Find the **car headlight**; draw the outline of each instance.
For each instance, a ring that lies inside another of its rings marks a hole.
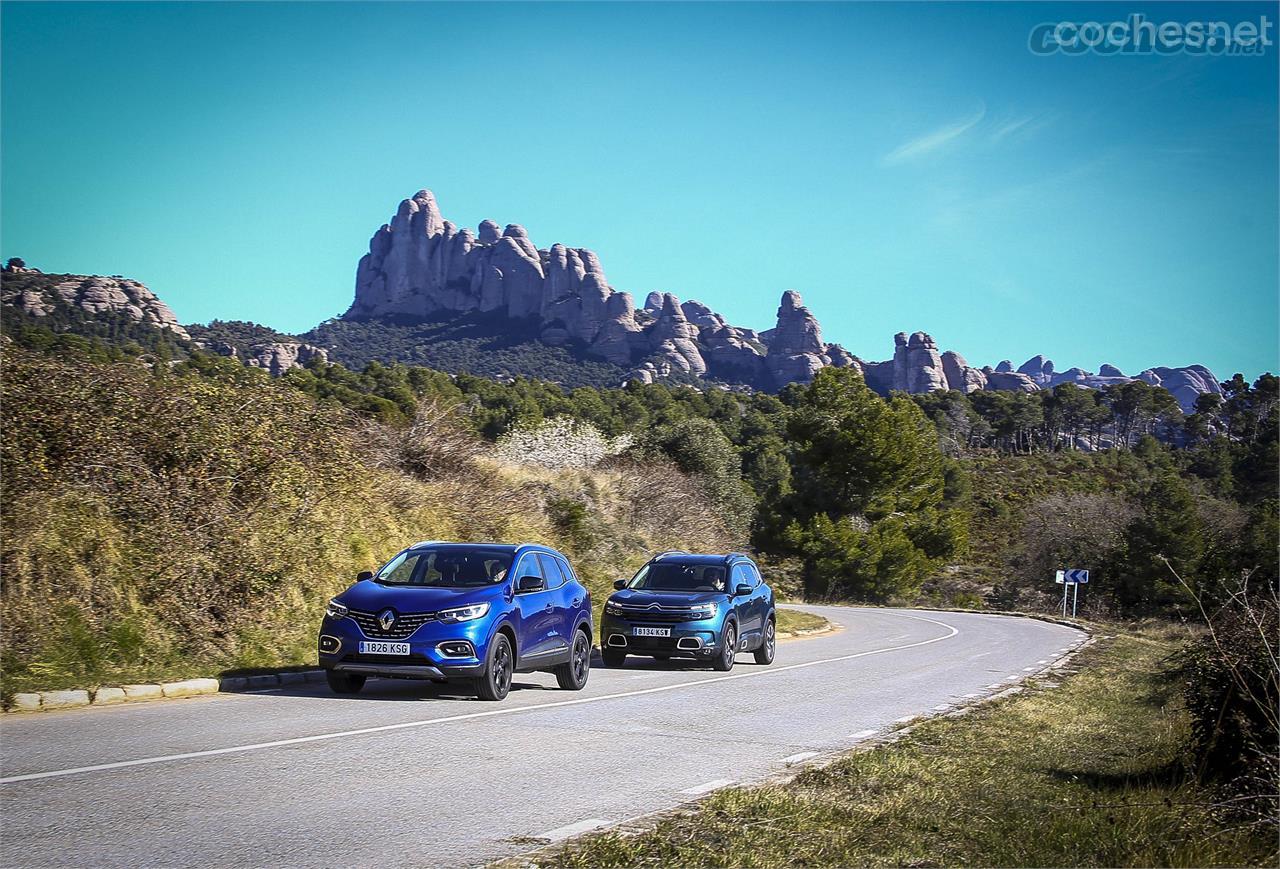
[[[692,608],[692,613],[695,619],[707,619],[714,618],[719,610],[715,603],[707,603],[698,605]]]
[[[326,617],[333,619],[340,619],[346,616],[349,612],[349,608],[339,602],[335,599],[331,599],[327,604],[325,612]]]
[[[622,605],[613,601],[607,601],[605,607],[605,612],[608,614],[621,616],[623,613]]]
[[[490,611],[490,603],[484,602],[463,607],[453,608],[439,611],[437,615],[440,621],[448,623],[464,622],[481,618]]]

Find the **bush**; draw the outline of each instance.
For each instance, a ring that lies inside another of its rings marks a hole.
[[[1189,647],[1183,657],[1184,695],[1192,722],[1191,746],[1199,779],[1219,783],[1232,807],[1262,822],[1277,823],[1277,794],[1280,790],[1280,730],[1277,719],[1280,702],[1280,671],[1277,667],[1277,638],[1280,634],[1280,601],[1274,588],[1250,589],[1246,579],[1223,606],[1204,615],[1209,633]]]

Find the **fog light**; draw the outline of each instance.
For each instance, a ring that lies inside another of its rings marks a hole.
[[[453,658],[466,658],[475,656],[474,648],[470,642],[466,641],[449,641],[438,644],[437,649],[442,656]]]
[[[341,641],[333,636],[323,635],[319,639],[319,649],[322,653],[333,654],[337,652],[341,646]]]

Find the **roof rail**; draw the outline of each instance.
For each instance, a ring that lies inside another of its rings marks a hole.
[[[660,559],[666,556],[671,555],[690,554],[687,550],[679,549],[670,549],[662,552],[655,556],[654,560]]]
[[[439,544],[448,542],[449,541],[435,540],[424,540],[426,541],[421,541],[414,544],[408,548],[416,548],[424,546]]]

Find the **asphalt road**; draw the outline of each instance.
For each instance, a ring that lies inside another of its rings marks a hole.
[[[422,683],[374,680],[356,697],[334,697],[322,686],[7,717],[0,724],[0,863],[6,866],[466,866],[517,853],[546,841],[668,807],[725,784],[757,781],[814,756],[846,749],[910,716],[937,713],[1003,689],[1034,673],[1083,640],[1074,629],[1034,620],[989,615],[808,606],[842,627],[836,634],[781,643],[773,666],[760,667],[745,653],[728,675],[632,657],[624,670],[594,669],[584,692],[558,691],[550,674],[521,675],[503,703],[486,703]]]

